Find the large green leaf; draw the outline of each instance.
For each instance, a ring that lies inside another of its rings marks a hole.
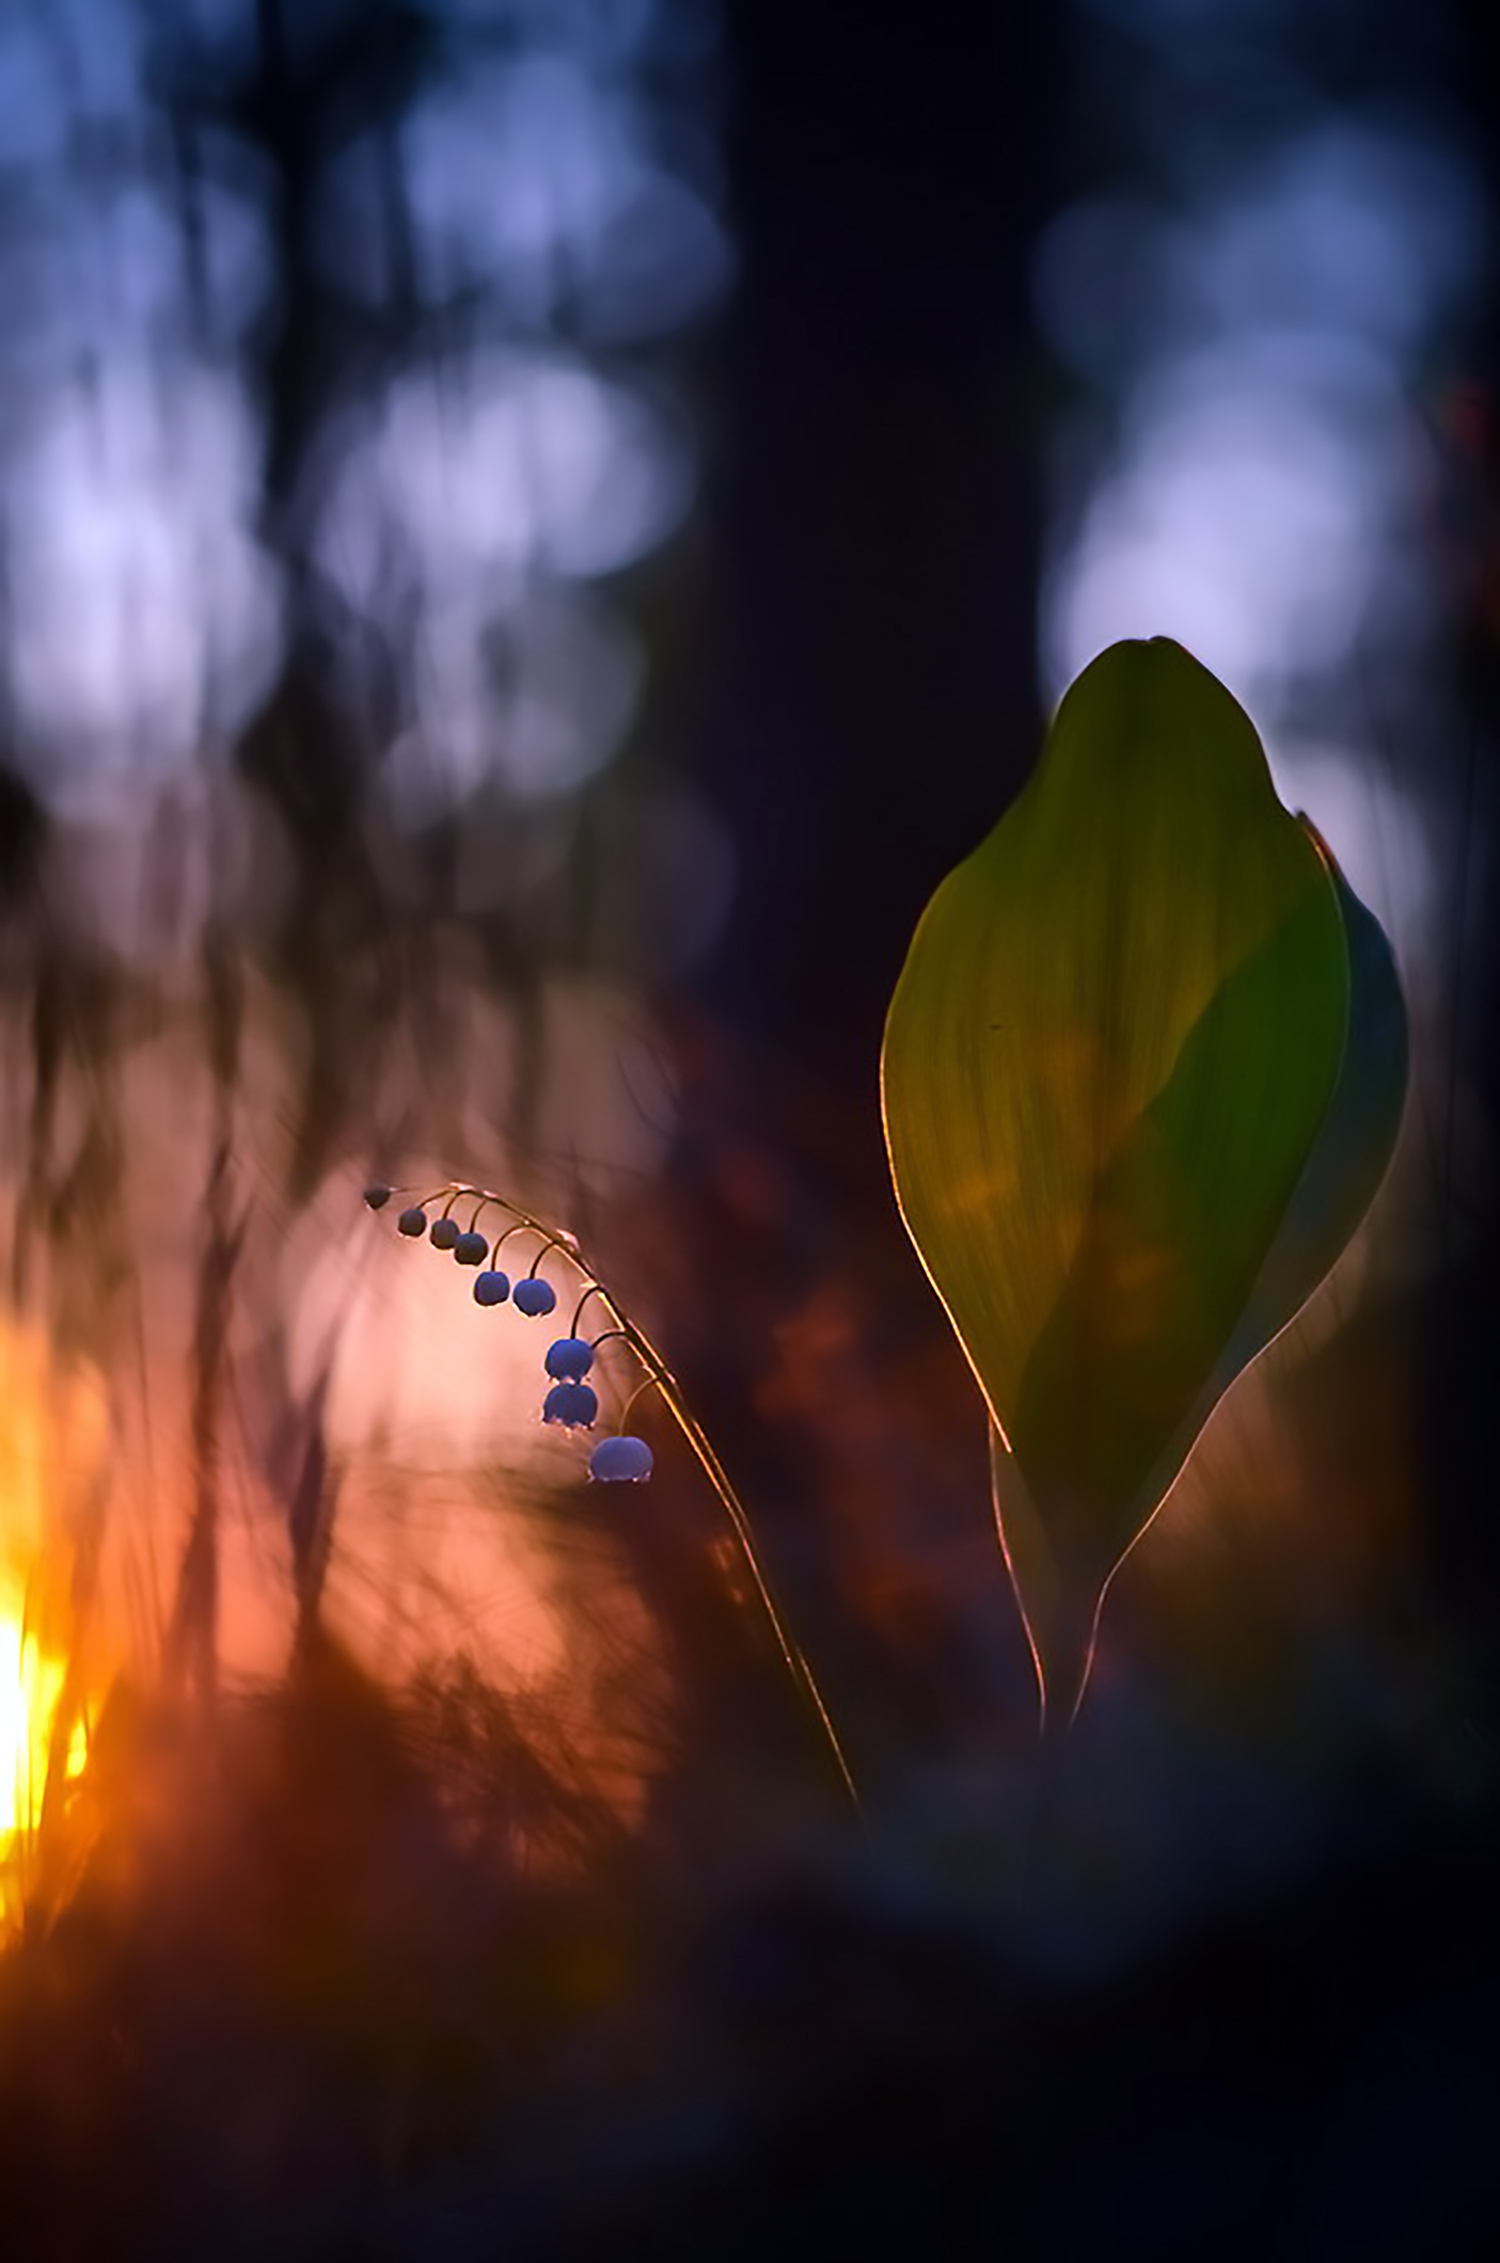
[[[997,1433],[995,1480],[1002,1535],[1043,1681],[1081,1685],[1097,1602],[1113,1570],[1163,1498],[1218,1396],[1314,1289],[1344,1245],[1386,1164],[1405,1081],[1404,1024],[1385,942],[1310,829],[1279,804],[1255,729],[1226,689],[1173,642],[1115,645],[1082,674],[1061,704],[1035,777],[985,841],[940,887],[919,926],[890,1008],[881,1070],[886,1132],[900,1211],[985,1395]]]

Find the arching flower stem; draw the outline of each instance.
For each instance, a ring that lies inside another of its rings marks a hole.
[[[655,1388],[698,1462],[727,1517],[784,1665],[811,1705],[843,1785],[857,1813],[863,1812],[850,1766],[810,1662],[789,1631],[760,1558],[749,1517],[710,1440],[688,1404],[677,1379],[658,1349],[618,1304],[583,1255],[576,1236],[547,1223],[497,1191],[460,1184],[452,1189],[451,1200],[474,1195],[478,1208],[494,1204],[512,1220],[493,1245],[496,1252],[512,1234],[528,1229],[541,1238],[531,1275],[548,1252],[555,1249],[567,1259],[584,1283],[570,1333],[576,1336],[583,1309],[590,1298],[597,1298],[610,1325],[595,1343],[617,1338],[626,1344],[642,1366],[643,1378],[626,1402],[625,1414],[647,1390]]]

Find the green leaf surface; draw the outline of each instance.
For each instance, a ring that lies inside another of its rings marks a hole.
[[[1142,1499],[1163,1500],[1213,1409],[1235,1379],[1289,1324],[1347,1247],[1382,1182],[1394,1149],[1407,1089],[1409,1054],[1405,1007],[1390,946],[1378,924],[1349,886],[1324,842],[1305,817],[1298,817],[1330,869],[1343,919],[1350,963],[1350,1007],[1348,1033],[1336,1088],[1295,1188],[1238,1321],[1195,1403],[1151,1474]]]
[[[1405,1076],[1399,993],[1382,936],[1345,886],[1315,834],[1279,804],[1255,729],[1226,689],[1175,643],[1116,644],[1082,673],[1060,706],[1035,776],[984,842],[941,886],[919,925],[890,1008],[881,1070],[887,1143],[901,1213],[978,1379],[997,1429],[996,1488],[1003,1537],[1044,1682],[1081,1675],[1095,1606],[1111,1572],[1161,1501],[1218,1395],[1314,1288],[1342,1247],[1386,1165]],[[1353,1012],[1385,1034],[1350,1041]]]

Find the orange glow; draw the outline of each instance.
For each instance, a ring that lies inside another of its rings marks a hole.
[[[13,1598],[0,1598],[0,1939],[22,1920],[31,1854],[42,1813],[54,1724],[66,1674],[65,1662],[43,1650]],[[81,1773],[87,1754],[87,1731],[81,1719],[71,1731],[64,1766],[69,1781]]]
[[[18,1926],[37,1885],[49,1770],[58,1763],[54,1740],[73,1648],[74,1511],[99,1469],[104,1440],[101,1397],[91,1372],[78,1364],[64,1368],[38,1331],[0,1319],[0,1942]],[[86,1711],[68,1697],[75,1715],[61,1760],[65,1783],[78,1778],[87,1760]]]

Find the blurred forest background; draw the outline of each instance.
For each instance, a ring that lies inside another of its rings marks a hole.
[[[83,2253],[120,2208],[146,2241],[200,2251],[233,2192],[245,2253],[424,2253],[442,2157],[445,2253],[509,2227],[521,2252],[758,2253],[814,2155],[825,2182],[805,2234],[920,2240],[928,2187],[895,2176],[896,2130],[966,2194],[977,2160],[1030,2164],[1004,2203],[1051,2255],[1167,2204],[1196,2241],[1309,2102],[1266,2072],[1324,1976],[1329,2107],[1292,2253],[1394,2253],[1468,2191],[1494,1962],[1477,1963],[1500,1787],[1494,1495],[1497,745],[1500,734],[1500,62],[1482,0],[1076,0],[1056,11],[700,0],[4,0],[0,18],[0,1626],[37,1628],[59,1679],[57,1754],[90,1737],[93,1818],[47,1876],[61,1964],[0,1994],[0,2159],[22,2192],[18,2253]],[[1335,1280],[1227,1404],[1111,1603],[1094,1696],[1019,1903],[1035,1716],[1029,1664],[991,1531],[982,1412],[891,1205],[875,1090],[883,1012],[921,906],[1028,774],[1051,703],[1106,642],[1161,633],[1184,641],[1252,711],[1287,802],[1310,813],[1395,941],[1413,1017],[1414,1087],[1392,1181]],[[661,1433],[650,1489],[585,1487],[582,1449],[539,1424],[541,1340],[359,1204],[371,1178],[427,1189],[461,1176],[569,1226],[670,1359],[743,1494],[867,1801],[858,1840],[693,1463]],[[432,1788],[465,1883],[430,1887],[412,1814]],[[1110,2174],[1057,2209],[1058,2116]],[[1123,2136],[1112,2119],[1150,2007],[1164,2035]],[[1152,2149],[1168,2105],[1204,2141],[1190,2166]],[[980,2093],[1014,2107],[1013,2157],[981,2128]],[[525,2181],[528,2087],[556,2117]],[[244,2006],[264,1981],[287,2023],[271,2043]],[[189,2164],[207,2065],[220,2134]],[[1240,2203],[1246,2247],[1265,2237],[1273,2186]],[[309,2074],[297,2024],[342,2039]],[[118,1910],[150,1941],[119,1974]],[[571,2185],[586,2125],[595,2215]],[[1425,2103],[1404,2068],[1446,2067]]]

